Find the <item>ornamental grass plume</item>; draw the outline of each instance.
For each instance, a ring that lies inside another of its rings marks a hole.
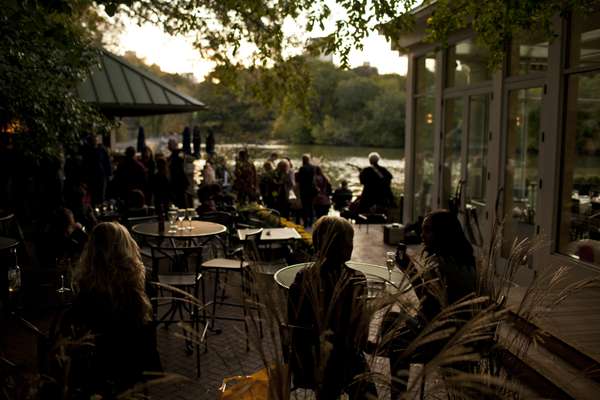
[[[511,333],[514,329],[514,315],[529,321],[536,321],[551,313],[554,308],[566,299],[581,290],[598,286],[599,278],[595,277],[565,285],[568,268],[562,267],[537,274],[513,307],[508,305],[507,298],[514,295],[515,277],[523,268],[527,268],[531,257],[543,244],[542,240],[513,240],[505,266],[499,262],[502,243],[502,222],[494,225],[490,246],[479,252],[477,259],[477,289],[475,293],[443,308],[435,318],[424,323],[419,317],[420,311],[414,288],[427,286],[429,295],[444,298],[444,287],[429,271],[434,267],[427,258],[416,257],[404,276],[404,281],[394,283],[396,290],[391,293],[383,288],[391,288],[391,282],[369,281],[368,307],[364,308],[356,324],[361,328],[346,338],[358,344],[363,340],[361,332],[370,330],[379,332],[370,336],[368,350],[373,356],[369,364],[369,372],[353,377],[358,381],[375,381],[382,394],[390,384],[390,376],[374,363],[378,356],[385,356],[394,342],[416,329],[418,334],[410,336],[400,355],[408,361],[423,364],[413,372],[407,370],[396,379],[404,379],[408,389],[402,398],[411,398],[426,388],[424,398],[437,396],[466,399],[495,398],[519,398],[521,391],[519,384],[511,380],[510,365],[504,365],[506,348],[521,355],[536,340],[537,334],[528,338]],[[248,318],[254,327],[253,346],[259,351],[270,374],[272,399],[289,399],[292,382],[289,359],[295,350],[289,334],[285,329],[287,322],[284,314],[285,294],[280,288],[268,288],[258,285],[257,291],[268,295],[259,296],[254,306],[261,310],[259,317],[270,340],[261,340],[256,319]],[[328,376],[324,366],[331,352],[331,339],[325,329],[327,319],[336,318],[328,304],[323,303],[318,274],[308,274],[309,283],[302,295],[310,298],[318,318],[315,325],[319,326],[319,356],[314,358],[315,383],[337,378],[335,374]],[[397,316],[385,330],[380,329],[386,313],[393,309]],[[319,268],[319,260],[307,268]],[[320,398],[317,386],[316,397]]]

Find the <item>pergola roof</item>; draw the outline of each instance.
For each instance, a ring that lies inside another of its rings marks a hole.
[[[81,98],[90,103],[96,104],[104,113],[110,116],[136,116],[190,112],[205,109],[205,105],[194,98],[181,93],[156,77],[132,65],[120,57],[103,49],[99,65],[92,68],[87,79],[77,87],[77,91]]]

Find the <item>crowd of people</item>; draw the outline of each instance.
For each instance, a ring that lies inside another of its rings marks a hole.
[[[348,219],[330,215],[331,207],[343,214],[385,210],[395,205],[391,189],[392,174],[380,162],[379,153],[368,154],[369,165],[358,172],[363,191],[355,199],[345,180],[334,190],[322,167],[307,154],[302,156],[301,165],[295,168],[290,158],[272,153],[258,171],[247,149],[240,150],[231,170],[223,156],[215,153],[213,133],[209,134],[199,186],[193,181],[194,163],[200,156],[198,129],[185,129],[182,147],[174,137],[168,140],[168,154],[155,153],[147,146],[126,148],[122,156],[112,157],[99,140],[92,136],[88,137],[77,154],[64,157],[64,202],[50,217],[46,252],[50,259],[69,257],[80,259],[74,278],[76,292],[72,306],[62,317],[53,334],[59,337],[94,333],[96,350],[90,355],[83,349],[83,357],[92,360],[67,378],[77,381],[61,383],[87,393],[98,392],[110,396],[144,380],[143,371],[162,371],[151,321],[151,306],[145,290],[146,278],[138,247],[126,228],[115,222],[101,222],[97,219],[110,208],[97,209],[106,204],[118,206],[121,217],[147,215],[172,207],[185,208],[196,206],[199,214],[256,201],[312,229],[316,260],[312,267],[298,274],[290,290],[288,300],[288,322],[301,330],[293,332],[294,350],[290,361],[296,385],[317,389],[323,399],[337,398],[343,391],[356,399],[376,396],[376,388],[371,379],[364,353],[369,351],[365,321],[366,278],[363,274],[347,267],[353,248],[353,228]],[[422,279],[435,285],[424,283],[415,288],[421,301],[420,318],[402,335],[394,338],[386,349],[391,362],[392,398],[398,398],[406,389],[406,382],[401,378],[411,360],[404,357],[407,344],[417,336],[425,324],[435,318],[441,310],[474,292],[476,279],[473,251],[455,215],[444,210],[429,214],[422,223],[423,254],[434,267]],[[383,331],[396,317],[389,314],[384,318]],[[317,299],[306,298],[305,293],[320,293]],[[323,351],[327,352],[325,365],[320,364]],[[318,380],[317,372],[331,378]],[[324,339],[331,347],[323,349]]]
[[[297,223],[301,223],[306,227],[312,226],[314,221],[322,216],[328,215],[333,204],[335,210],[350,216],[360,212],[385,212],[395,204],[391,189],[392,175],[386,168],[379,165],[380,157],[376,152],[369,154],[370,165],[360,171],[360,181],[364,188],[361,195],[353,200],[353,194],[346,180],[342,180],[339,187],[333,190],[330,180],[324,172],[322,166],[314,164],[309,153],[302,156],[302,165],[295,171],[290,157],[281,157],[273,152],[263,164],[262,172],[258,173],[246,150],[239,151],[234,174],[234,190],[240,203],[260,200],[267,207],[278,211],[285,218],[293,217]]]

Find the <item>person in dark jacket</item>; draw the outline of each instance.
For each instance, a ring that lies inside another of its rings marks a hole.
[[[379,165],[380,155],[375,152],[371,152],[368,157],[370,166],[361,170],[359,177],[360,181],[363,186],[363,190],[361,195],[359,211],[366,212],[377,211],[377,209],[386,209],[392,206],[394,202],[393,195],[391,189],[392,174],[386,168]]]
[[[168,159],[170,175],[170,182],[172,191],[172,195],[174,203],[178,208],[186,208],[186,198],[185,194],[189,184],[190,184],[186,175],[184,167],[184,160],[183,155],[178,147],[177,141],[171,138],[168,143],[168,147],[171,152],[171,154]]]
[[[147,182],[147,172],[145,167],[139,161],[135,159],[135,149],[131,146],[126,148],[124,158],[119,164],[115,173],[115,182],[118,195],[120,199],[124,201],[127,199],[129,191],[137,189],[142,191],[145,189]]]
[[[144,373],[161,372],[162,368],[156,344],[155,328],[151,321],[152,310],[150,301],[145,292],[146,277],[138,246],[126,229],[118,223],[107,222],[96,225],[82,254],[75,278],[76,293],[71,308],[65,312],[53,331],[53,340],[59,356],[69,356],[70,367],[66,374],[56,376],[59,385],[70,390],[68,398],[90,398],[98,394],[103,398],[114,398],[120,393],[150,378]]]
[[[193,154],[195,158],[199,159],[201,154],[201,134],[200,127],[198,126],[194,126],[193,131],[192,142],[193,150]]]
[[[254,164],[249,158],[248,150],[240,150],[234,171],[234,178],[233,189],[237,195],[237,201],[241,204],[247,204],[245,203],[256,201],[258,194],[258,180],[256,170]]]
[[[341,211],[346,207],[348,207],[352,200],[353,195],[351,190],[348,187],[348,182],[345,180],[341,180],[340,187],[335,190],[332,197],[333,202],[334,206],[334,210]]]
[[[377,392],[375,386],[369,377],[369,368],[363,354],[367,341],[370,317],[366,314],[366,277],[361,273],[344,265],[351,257],[353,246],[353,228],[347,220],[337,217],[327,216],[321,218],[315,223],[313,233],[313,243],[317,252],[317,259],[314,264],[297,274],[288,294],[288,320],[292,330],[292,351],[290,355],[290,365],[295,386],[314,389],[317,398],[322,400],[337,399],[344,391],[353,399],[377,399]]]
[[[110,177],[112,176],[112,167],[109,154],[105,147],[100,143],[94,135],[89,135],[81,149],[82,161],[82,168],[83,180],[86,184],[90,192],[91,196],[92,205],[100,204],[106,200],[106,191]]]
[[[328,179],[324,174],[320,166],[315,166],[315,175],[314,179],[315,185],[317,192],[313,203],[316,216],[317,219],[323,216],[328,214],[331,206],[331,201],[330,197],[331,193],[331,185]]]
[[[206,139],[205,150],[208,156],[213,156],[215,152],[215,141],[214,132],[210,129],[208,129],[208,134]]]
[[[445,308],[467,298],[476,292],[476,265],[472,246],[466,237],[459,221],[455,215],[447,210],[441,209],[432,212],[425,217],[421,228],[424,247],[418,261],[409,268],[408,262],[401,266],[406,272],[414,274],[411,280],[421,306],[419,316],[402,335],[392,341],[389,355],[392,375],[392,400],[398,399],[406,390],[406,376],[411,360],[401,356],[408,344],[417,337],[421,330]],[[420,356],[427,358],[439,351],[446,344],[442,339],[422,349]],[[472,316],[467,311],[454,315],[455,324],[461,319],[467,320]],[[384,331],[388,331],[396,316],[388,315],[384,320]]]
[[[153,175],[150,182],[150,187],[152,194],[155,208],[157,213],[164,213],[168,210],[172,200],[172,194],[169,174],[168,161],[161,155],[156,156],[156,174]]]
[[[297,172],[296,181],[299,190],[301,203],[302,203],[302,216],[304,227],[308,227],[312,225],[314,217],[314,211],[313,204],[317,191],[314,180],[315,174],[315,169],[310,160],[310,155],[304,154],[302,157],[302,165]]]

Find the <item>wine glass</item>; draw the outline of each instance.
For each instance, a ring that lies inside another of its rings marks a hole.
[[[14,267],[8,269],[8,292],[11,293],[19,291],[21,287],[21,270],[17,262],[17,258],[16,249],[13,248],[11,252],[13,253],[15,261]]]
[[[63,295],[72,291],[70,283],[71,267],[71,262],[70,258],[62,258],[57,260],[57,268],[60,274],[59,277],[59,287],[56,292]]]
[[[174,234],[172,233],[177,233],[177,228],[176,224],[177,216],[177,211],[174,209],[170,209],[168,212],[169,229],[168,233]]]
[[[388,271],[388,281],[392,284],[393,284],[392,277],[392,273],[395,267],[395,252],[389,251],[390,252],[386,252],[386,267]]]
[[[190,232],[193,228],[192,227],[192,220],[195,215],[195,209],[193,208],[187,208],[185,211],[185,216],[188,222],[188,226],[187,228]]]
[[[177,212],[177,219],[179,222],[178,227],[177,229],[181,231],[181,230],[185,230],[185,228],[182,223],[186,216],[186,209],[178,209]]]

